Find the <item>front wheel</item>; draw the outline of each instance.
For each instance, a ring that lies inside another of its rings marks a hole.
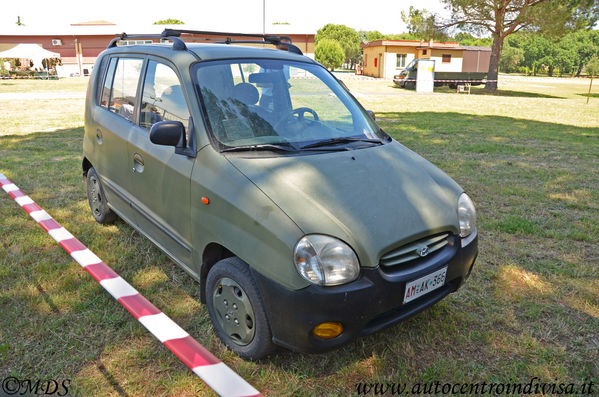
[[[215,264],[209,272],[206,283],[206,294],[208,310],[216,333],[226,346],[244,359],[259,359],[271,353],[274,349],[270,328],[258,290],[251,275],[247,264],[237,257],[231,257],[222,260]]]
[[[86,178],[86,188],[88,200],[92,214],[97,222],[101,224],[106,224],[114,222],[116,219],[116,214],[109,208],[100,179],[94,168],[93,167],[88,170]]]

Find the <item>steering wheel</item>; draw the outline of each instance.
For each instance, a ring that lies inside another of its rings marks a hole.
[[[314,117],[314,121],[319,121],[319,118],[317,114],[313,109],[306,107],[301,107],[292,110],[275,124],[275,129],[285,123],[287,123],[292,120],[296,120],[293,116],[297,115],[297,120],[297,121],[302,122],[305,120],[304,115],[306,113],[310,113]]]

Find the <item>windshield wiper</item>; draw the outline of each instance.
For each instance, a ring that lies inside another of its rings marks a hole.
[[[300,147],[300,149],[305,149],[314,148],[332,145],[345,143],[358,142],[363,142],[379,144],[383,144],[382,140],[376,139],[363,138],[349,137],[340,137],[336,138],[332,138],[316,142]]]
[[[278,151],[295,152],[298,150],[290,144],[257,144],[255,145],[249,145],[235,146],[222,149],[221,152],[228,152],[251,151]]]

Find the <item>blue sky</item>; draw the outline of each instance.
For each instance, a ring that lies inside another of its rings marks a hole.
[[[38,0],[19,1],[3,1],[0,17],[0,25],[15,25],[18,15],[28,27],[38,26],[51,27],[63,26],[75,22],[103,19],[123,25],[139,26],[148,25],[159,19],[174,18],[183,20],[189,27],[197,29],[215,29],[215,26],[222,30],[235,31],[237,27],[258,31],[262,31],[262,8],[263,0],[224,0],[166,1],[147,0],[142,2],[110,0],[87,2],[68,0],[50,2]],[[378,30],[384,33],[400,33],[405,31],[405,26],[401,20],[401,11],[407,11],[411,5],[443,13],[443,4],[438,0],[323,0],[266,0],[266,17],[267,27],[274,22],[287,22],[302,31],[315,31],[327,23],[341,23],[358,30]]]

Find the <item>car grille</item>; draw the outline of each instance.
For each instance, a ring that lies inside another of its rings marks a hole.
[[[436,252],[440,250],[449,243],[449,233],[444,233],[432,236],[431,236],[409,243],[390,252],[381,257],[380,262],[381,266],[389,267],[402,264],[406,265],[410,262],[426,257],[430,257]]]

